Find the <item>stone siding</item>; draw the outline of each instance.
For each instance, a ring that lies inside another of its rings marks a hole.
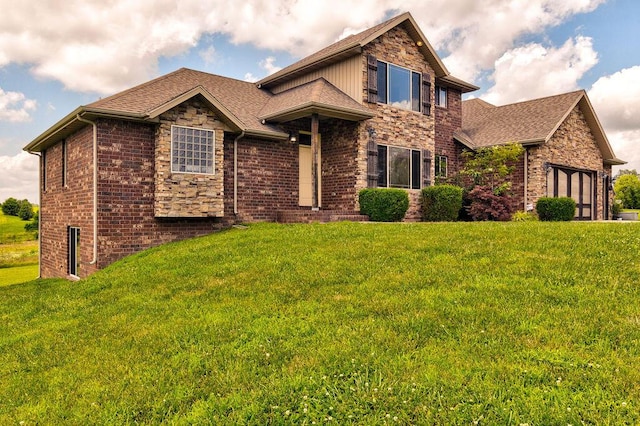
[[[155,162],[156,173],[155,200],[155,217],[222,217],[224,213],[224,184],[223,145],[225,125],[220,121],[216,114],[195,98],[174,108],[160,116],[160,124],[157,128]],[[173,125],[213,130],[215,134],[214,149],[214,174],[209,174],[180,173],[171,171],[171,137]]]
[[[417,47],[415,42],[403,28],[396,27],[365,46],[363,50],[363,102],[377,115],[371,119],[360,123],[358,153],[358,166],[356,172],[356,197],[359,190],[367,187],[367,149],[368,137],[367,128],[372,128],[376,130],[378,144],[424,150],[428,150],[433,154],[435,147],[435,126],[434,108],[432,104],[431,115],[425,115],[421,112],[417,112],[398,108],[388,104],[367,104],[367,54],[373,54],[379,60],[420,72],[425,76],[429,76],[431,83],[430,99],[434,100],[434,71]],[[411,205],[404,220],[420,220],[420,209],[419,202],[420,190],[408,190]],[[433,162],[432,160],[430,176],[433,176]]]
[[[528,148],[528,180],[527,195],[528,203],[535,203],[541,196],[546,196],[547,190],[547,178],[544,164],[548,163],[569,168],[595,172],[606,170],[603,166],[603,159],[594,137],[579,106],[576,106],[548,142],[540,146]],[[603,219],[603,195],[602,179],[595,177],[596,186],[595,191],[597,198],[597,210],[596,219]]]

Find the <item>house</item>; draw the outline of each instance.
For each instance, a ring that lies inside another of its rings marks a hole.
[[[258,221],[297,221],[359,218],[358,191],[367,187],[396,187],[408,190],[411,205],[405,220],[418,220],[420,189],[432,184],[434,172],[441,176],[459,167],[459,151],[521,138],[529,134],[502,132],[494,139],[488,111],[508,111],[479,101],[462,102],[462,95],[478,88],[451,75],[408,12],[352,36],[345,38],[254,84],[184,68],[75,110],[27,145],[24,150],[40,155],[41,277],[84,277],[131,253],[169,241],[206,234],[234,223]],[[566,170],[611,174],[607,164],[616,161],[601,130],[585,143],[599,143],[601,164],[564,162],[562,155],[547,158],[544,151],[563,149],[560,142],[564,123],[580,115],[589,129],[598,124],[584,93],[576,101],[567,117],[557,117],[561,125],[532,148],[523,164],[525,205],[543,194],[539,181],[551,178],[539,167],[550,167],[560,189]],[[530,116],[533,129],[538,118]]]

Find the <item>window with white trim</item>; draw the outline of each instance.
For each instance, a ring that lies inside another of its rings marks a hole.
[[[435,158],[435,176],[438,178],[446,178],[447,176],[447,166],[448,166],[447,162],[448,160],[446,156],[440,155],[436,155]]]
[[[446,108],[447,106],[447,89],[443,87],[439,86],[436,86],[435,90],[436,106],[443,107],[441,108]]]
[[[188,127],[173,125],[171,127],[171,171],[181,173],[215,174],[214,160],[215,144],[215,131],[206,129]]]
[[[421,85],[422,77],[421,73],[402,67],[381,61],[377,61],[377,90],[378,102],[389,104],[396,107],[421,112]]]
[[[383,145],[378,145],[378,187],[417,189],[421,189],[421,151],[419,150]]]

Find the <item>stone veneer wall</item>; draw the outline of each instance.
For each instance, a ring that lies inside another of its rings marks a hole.
[[[368,134],[365,128],[370,127],[376,130],[378,144],[424,150],[435,151],[435,108],[432,104],[431,115],[427,116],[420,112],[411,111],[394,107],[388,104],[367,104],[367,54],[373,54],[379,60],[411,69],[429,76],[432,83],[430,97],[433,101],[434,72],[409,35],[402,27],[395,27],[364,47],[362,56],[363,82],[363,103],[376,113],[375,117],[360,124],[358,152],[358,165],[356,173],[356,200],[358,190],[367,187],[367,152]],[[420,220],[420,190],[408,190],[410,206],[404,220]],[[433,161],[430,174],[433,178]]]
[[[546,173],[544,169],[545,162],[560,166],[597,172],[611,169],[603,167],[603,159],[594,137],[579,106],[576,106],[548,142],[538,147],[528,147],[528,203],[535,203],[541,197],[546,195]],[[602,180],[596,176],[597,212],[596,219],[603,219],[603,195]]]
[[[160,116],[160,124],[157,128],[156,135],[156,158],[155,217],[224,217],[224,184],[223,145],[225,125],[219,120],[216,114],[196,99],[192,99],[168,111]],[[214,153],[214,174],[175,173],[171,171],[171,131],[172,125],[206,129],[215,131]]]

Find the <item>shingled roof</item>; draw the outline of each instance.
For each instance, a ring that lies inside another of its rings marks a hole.
[[[523,145],[535,145],[547,142],[576,106],[580,107],[602,153],[603,159],[611,164],[625,164],[622,160],[616,158],[585,91],[581,90],[502,106],[495,106],[480,99],[473,99],[462,102],[462,129],[454,135],[455,139],[471,149],[500,145],[512,142],[517,142]]]
[[[323,78],[319,78],[313,81],[282,92],[272,97],[266,104],[259,115],[261,119],[278,122],[289,121],[316,113],[326,117],[331,117],[357,121],[373,117],[374,114]]]
[[[418,48],[434,69],[435,74],[442,82],[466,92],[477,90],[478,87],[450,75],[444,64],[440,59],[435,50],[428,41],[409,11],[388,20],[354,35],[349,36],[315,53],[310,55],[291,65],[286,67],[279,71],[266,77],[258,82],[259,86],[269,87],[286,82],[298,76],[339,61],[347,57],[353,56],[361,53],[363,47],[390,30],[398,26],[402,26],[416,42],[420,42]]]

